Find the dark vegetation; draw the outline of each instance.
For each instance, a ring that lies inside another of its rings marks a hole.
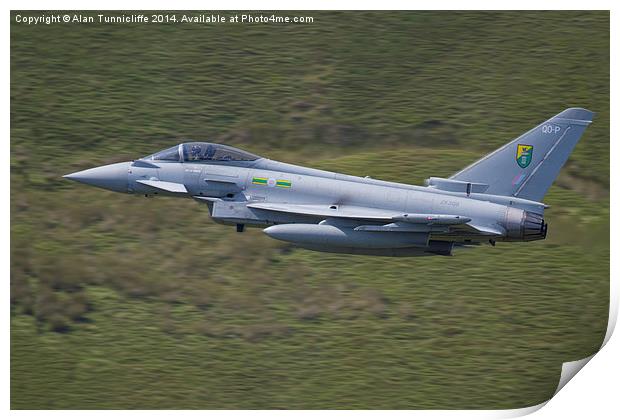
[[[56,25],[11,27],[11,408],[512,408],[539,403],[553,395],[562,362],[582,358],[598,349],[606,328],[609,273],[609,13],[557,12],[531,13],[314,13],[315,24],[300,26]],[[210,221],[205,208],[191,201],[126,196],[66,182],[60,176],[76,170],[148,154],[188,138],[214,140],[273,158],[337,171],[417,184],[429,176],[446,176],[568,106],[585,106],[599,113],[547,198],[550,236],[545,242],[484,247],[460,252],[452,258],[400,259],[322,254],[300,250],[269,239],[256,229],[241,235]]]

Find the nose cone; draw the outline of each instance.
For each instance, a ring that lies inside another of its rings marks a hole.
[[[90,169],[65,175],[64,178],[90,185],[118,192],[127,192],[128,188],[128,172],[131,162],[123,162],[114,164],[97,167]]]

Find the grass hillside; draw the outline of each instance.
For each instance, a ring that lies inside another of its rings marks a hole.
[[[609,14],[604,12],[451,13],[447,12],[381,13],[311,12],[313,25],[24,25],[11,23],[11,408],[513,408],[536,404],[550,397],[557,386],[562,362],[586,357],[600,346],[607,324],[609,279]],[[126,196],[67,182],[60,175],[98,165],[146,155],[189,138],[219,141],[273,158],[320,168],[402,182],[421,183],[427,176],[447,176],[570,105],[589,108],[598,114],[547,197],[549,236],[546,241],[462,250],[450,258],[389,258],[325,254],[297,249],[268,238],[257,229],[238,234],[231,228],[211,223],[206,208],[190,200]]]

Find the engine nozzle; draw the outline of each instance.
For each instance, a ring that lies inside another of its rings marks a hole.
[[[545,222],[541,214],[530,212],[510,207],[506,211],[505,225],[506,231],[506,240],[511,241],[528,241],[541,240],[546,238],[548,226]]]

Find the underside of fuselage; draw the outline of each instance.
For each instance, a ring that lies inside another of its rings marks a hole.
[[[315,251],[361,255],[388,256],[400,257],[429,256],[437,255],[450,256],[455,247],[477,245],[483,243],[494,242],[494,236],[469,234],[446,234],[434,235],[427,232],[408,233],[388,232],[358,232],[354,230],[356,224],[344,223],[344,226],[332,225],[333,220],[327,222],[312,218],[291,219],[282,224],[268,220],[268,214],[265,220],[258,221],[251,219],[230,219],[212,218],[216,223],[224,225],[237,226],[237,231],[242,232],[246,226],[252,228],[262,228],[270,236],[298,247]],[[296,231],[296,234],[280,236],[271,232],[280,228]],[[320,231],[311,237],[312,231],[329,227],[331,231],[324,232]],[[382,223],[365,222],[377,227],[381,227]],[[356,235],[366,235],[359,239]],[[338,245],[344,242],[349,245]],[[316,241],[311,244],[307,241]],[[340,235],[334,235],[334,231]]]

